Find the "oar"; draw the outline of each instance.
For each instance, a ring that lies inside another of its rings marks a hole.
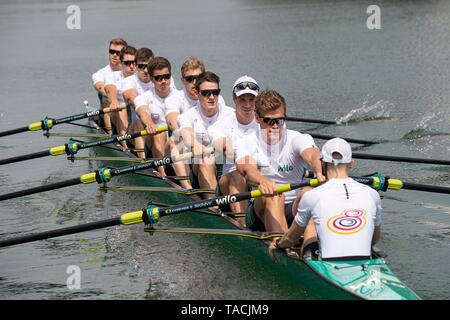
[[[299,122],[312,123],[325,124],[329,124],[334,125],[338,124],[336,121],[322,120],[306,118],[292,117],[289,116],[285,118],[288,121]]]
[[[387,189],[396,190],[404,189],[437,193],[450,194],[450,188],[448,187],[430,185],[420,184],[405,182],[401,180],[383,176],[378,174],[371,177],[351,177],[355,180],[361,183],[368,185],[377,190],[387,191]]]
[[[154,233],[175,233],[192,234],[215,235],[219,235],[236,236],[245,237],[262,240],[270,239],[276,237],[280,237],[285,234],[282,232],[263,232],[255,231],[244,229],[223,229],[201,228],[169,228],[157,227],[152,226],[144,229],[145,232]]]
[[[153,192],[172,193],[189,195],[196,194],[202,194],[206,193],[211,194],[215,194],[216,190],[214,189],[187,189],[183,188],[165,187],[149,187],[127,186],[118,186],[116,187],[100,187],[99,189],[102,191],[130,191],[149,192]]]
[[[0,165],[8,164],[13,163],[49,156],[57,156],[65,154],[71,156],[75,155],[78,151],[83,149],[95,147],[116,142],[124,141],[133,139],[149,135],[149,133],[145,130],[137,132],[114,136],[102,139],[84,143],[74,142],[76,141],[70,141],[63,145],[54,147],[47,150],[42,151],[38,152],[4,159],[0,160]],[[157,133],[160,133],[168,130],[168,126],[162,126],[158,128]]]
[[[350,143],[364,144],[365,145],[377,144],[381,142],[386,142],[384,141],[370,141],[366,140],[349,138],[341,137],[343,139]],[[335,136],[320,134],[309,132],[304,132],[302,133],[307,133],[311,135],[313,138],[322,139],[326,140],[331,139],[338,137],[339,136]]]
[[[194,152],[190,152],[170,157],[165,157],[148,162],[131,165],[114,169],[104,167],[100,169],[73,179],[66,180],[52,184],[27,189],[6,194],[0,195],[0,201],[52,190],[80,184],[88,184],[96,182],[100,184],[108,182],[115,176],[116,176],[133,172],[171,164],[175,162],[186,160],[194,156]],[[207,148],[205,153],[209,153],[213,152],[213,148]]]
[[[40,233],[27,235],[15,238],[8,239],[0,241],[0,247],[4,247],[57,237],[87,231],[109,227],[120,225],[130,225],[144,222],[146,224],[158,222],[161,217],[174,214],[178,214],[183,212],[236,202],[262,196],[261,190],[252,190],[254,191],[229,195],[177,205],[163,208],[151,205],[141,210],[127,213],[117,217],[90,223],[58,229]],[[280,193],[307,186],[314,186],[318,185],[317,179],[313,179],[305,183],[278,185],[277,192]]]
[[[36,131],[41,130],[48,131],[53,127],[57,125],[65,123],[83,119],[92,117],[108,113],[115,112],[119,111],[127,107],[118,107],[120,108],[113,109],[109,108],[105,108],[100,110],[91,111],[83,113],[61,118],[57,119],[54,119],[46,117],[41,121],[32,123],[27,126],[22,127],[1,132],[0,133],[0,137],[6,136],[28,131]]]
[[[352,153],[353,158],[373,160],[382,160],[398,162],[419,163],[431,164],[442,165],[450,165],[450,161],[448,160],[431,159],[423,158],[403,157],[395,156],[391,156],[372,154],[356,153]]]

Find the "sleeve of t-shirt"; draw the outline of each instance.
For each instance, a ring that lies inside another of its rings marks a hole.
[[[129,76],[125,78],[124,78],[122,86],[123,88],[122,92],[124,92],[130,89],[134,89],[135,87],[135,80],[134,75],[130,76]]]
[[[135,110],[137,110],[141,107],[143,106],[147,106],[148,105],[146,95],[146,93],[144,93],[142,94],[137,96],[134,100]]]
[[[192,128],[192,124],[191,120],[189,116],[189,111],[180,115],[177,119],[178,124],[180,129],[187,128]]]
[[[105,82],[105,78],[104,76],[103,69],[101,69],[96,72],[92,74],[92,80],[94,85],[99,82]]]
[[[313,199],[311,191],[309,192],[304,194],[304,195],[300,201],[296,216],[295,217],[295,221],[299,226],[304,228],[306,227],[308,222],[312,215],[312,210],[313,206],[312,205]]]
[[[245,157],[248,156],[252,157],[252,150],[251,146],[249,143],[248,139],[244,138],[237,141],[234,145],[235,156],[236,161]]]
[[[182,97],[178,94],[173,94],[165,99],[165,116],[173,112],[176,112],[181,113],[182,105],[183,105],[183,101]]]
[[[313,147],[317,147],[311,135],[307,134],[299,134],[294,137],[293,142],[293,148],[295,153],[297,154],[301,154],[305,149]]]
[[[111,72],[106,74],[105,79],[105,86],[108,85],[116,85],[115,82],[115,74],[116,72],[120,72],[121,71],[116,71],[111,73]]]

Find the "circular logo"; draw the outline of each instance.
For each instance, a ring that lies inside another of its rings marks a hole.
[[[358,232],[363,229],[366,223],[366,211],[363,209],[346,209],[339,214],[331,217],[327,220],[327,225],[330,230],[335,233],[344,235],[351,234]]]

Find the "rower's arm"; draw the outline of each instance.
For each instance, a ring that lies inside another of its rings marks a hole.
[[[117,90],[116,86],[113,84],[107,84],[105,87],[106,97],[107,95],[108,100],[110,103],[111,108],[117,108],[119,105],[118,99]]]
[[[301,156],[308,165],[313,169],[316,174],[316,176],[320,183],[324,182],[326,180],[325,179],[322,174],[322,168],[320,158],[321,157],[320,150],[316,147],[312,147],[305,149],[301,154]]]
[[[141,105],[143,106],[137,106],[136,108],[136,112],[145,128],[150,134],[153,134],[157,132],[157,128],[152,119],[149,110],[146,105]]]
[[[106,94],[104,82],[100,81],[99,81],[95,83],[94,87],[97,91],[98,92],[103,96],[106,96]]]
[[[134,104],[134,101],[137,95],[137,93],[136,89],[132,88],[126,90],[123,94],[124,99],[127,104],[132,105]]]
[[[221,137],[223,138],[218,138],[214,140],[213,139],[212,146],[213,146],[215,151],[225,155],[225,157],[229,163],[234,163],[235,161],[234,157],[234,153],[231,141],[227,138],[225,137]]]
[[[179,129],[177,119],[180,114],[177,112],[170,112],[166,117],[166,122],[168,125],[171,131],[174,132]]]
[[[253,158],[249,156],[246,156],[241,158],[236,161],[236,167],[239,172],[243,175],[248,182],[253,183],[259,185],[260,183],[264,178],[261,174],[259,170],[257,168],[256,162]]]
[[[192,149],[194,145],[195,139],[194,135],[194,131],[193,129],[189,127],[185,127],[185,128],[180,129],[181,136],[186,147],[187,147],[190,149]]]
[[[304,234],[305,228],[298,225],[296,221],[294,220],[289,229],[285,234],[280,240],[278,243],[278,247],[281,249],[285,248],[289,248],[295,245],[299,241],[300,237]]]

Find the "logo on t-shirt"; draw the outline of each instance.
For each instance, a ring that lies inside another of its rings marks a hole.
[[[365,227],[366,223],[366,211],[363,209],[346,209],[339,214],[334,216],[330,217],[327,222],[327,228],[334,233],[338,234],[347,235],[356,233],[360,231]]]
[[[293,170],[293,166],[291,165],[285,165],[281,166],[282,165],[278,166],[278,172],[283,172],[285,173]]]

